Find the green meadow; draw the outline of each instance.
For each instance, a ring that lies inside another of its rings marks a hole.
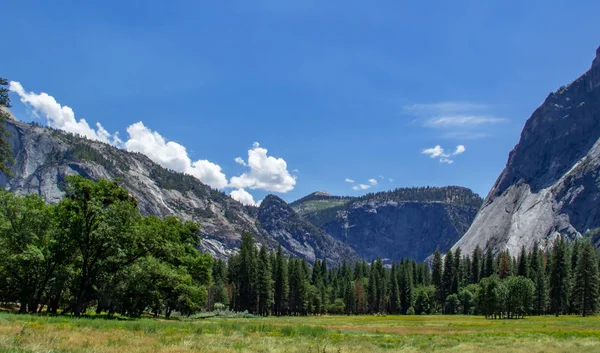
[[[490,320],[477,316],[330,316],[243,318],[211,318],[200,320],[158,320],[152,319],[120,320],[96,318],[76,318],[65,316],[35,316],[4,313],[0,315],[0,352],[243,352],[433,352],[526,352],[600,352],[600,317],[563,316],[559,317],[546,316],[509,320]]]

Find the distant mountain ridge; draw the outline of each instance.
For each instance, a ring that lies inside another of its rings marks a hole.
[[[322,196],[311,194],[290,204],[303,218],[355,249],[360,256],[368,260],[372,260],[379,257],[392,261],[397,261],[404,257],[423,260],[437,250],[446,251],[466,232],[482,202],[481,197],[467,188],[455,186],[446,187],[426,187],[400,188],[395,190],[368,194],[358,197]]]

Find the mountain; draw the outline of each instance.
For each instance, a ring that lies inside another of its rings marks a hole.
[[[357,256],[352,249],[311,226],[295,220],[299,217],[292,212],[286,216],[289,221],[272,222],[274,215],[269,215],[272,209],[279,216],[279,209],[270,206],[274,202],[264,202],[261,208],[244,206],[223,193],[213,189],[191,176],[166,169],[155,163],[143,154],[127,152],[110,145],[34,124],[23,123],[12,119],[5,123],[11,135],[9,141],[14,154],[13,176],[9,178],[0,173],[0,186],[19,194],[38,193],[49,203],[57,203],[63,196],[65,176],[75,174],[94,180],[103,178],[117,181],[136,198],[141,214],[162,217],[172,215],[188,220],[194,220],[201,224],[202,245],[205,250],[218,257],[227,257],[240,246],[241,234],[251,232],[258,242],[273,248],[280,244],[287,253],[302,256],[313,262],[316,257],[328,259],[330,264],[339,265],[345,257],[352,261]],[[301,227],[297,230],[290,228],[293,223]]]
[[[334,237],[354,248],[361,257],[370,260],[380,257],[393,262],[405,257],[421,261],[438,249],[443,252],[450,248],[467,230],[482,202],[480,197],[467,188],[454,186],[444,187],[401,188],[392,191],[369,194],[359,198],[328,196],[312,194],[292,203],[292,207],[305,219]]]
[[[590,70],[568,85],[549,95],[526,122],[518,144],[510,153],[506,166],[486,198],[471,227],[454,247],[462,247],[463,253],[470,252],[477,246],[490,247],[496,252],[507,249],[515,255],[522,246],[531,247],[535,240],[547,246],[559,233],[572,240],[585,232],[600,227],[600,57],[599,47]]]
[[[287,249],[293,254],[305,258],[312,262],[316,259],[322,259],[326,258],[329,262],[340,263],[345,260],[352,261],[358,260],[359,258],[355,251],[345,244],[333,238],[322,230],[314,226],[300,217],[285,201],[274,195],[268,195],[262,202],[259,208],[258,215],[258,219],[260,226],[264,229],[276,240],[280,242],[283,241],[291,246]]]

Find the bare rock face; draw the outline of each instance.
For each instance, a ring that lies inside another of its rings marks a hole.
[[[325,260],[330,264],[341,264],[345,260],[349,262],[356,262],[359,258],[355,251],[347,245],[335,239],[327,233],[304,220],[283,200],[276,196],[272,195],[268,195],[261,203],[258,213],[258,220],[261,227],[267,231],[270,235],[293,255],[305,258],[310,262],[314,262],[315,259]]]
[[[506,166],[489,193],[469,230],[453,248],[460,247],[464,252],[471,252],[477,245],[483,248],[490,247],[496,252],[507,249],[515,255],[523,245],[529,248],[536,240],[542,245],[548,245],[559,235],[574,239],[587,231],[600,227],[600,177],[600,48],[598,48],[591,69],[572,83],[549,95],[544,102],[527,121],[518,144],[511,152]]]
[[[280,230],[276,227],[263,228],[257,220],[259,211],[256,207],[244,206],[223,193],[213,189],[191,176],[165,169],[142,154],[128,152],[107,144],[87,139],[33,124],[29,124],[10,119],[7,123],[7,128],[11,135],[9,142],[14,154],[13,176],[9,178],[0,173],[0,185],[4,188],[19,194],[37,193],[50,203],[57,203],[64,195],[63,189],[65,176],[77,174],[93,180],[104,178],[117,181],[135,197],[141,214],[162,217],[171,215],[200,223],[203,249],[216,257],[226,258],[238,249],[243,233],[248,232],[254,235],[256,241],[274,249],[280,243],[288,254],[296,254],[312,261],[326,255],[333,259],[331,265],[336,265],[346,256],[353,259],[355,254],[337,243],[330,249],[326,249],[328,243],[310,239],[311,236],[324,237],[321,233],[307,233],[304,240],[297,246],[287,241],[292,238],[281,237],[283,231],[295,231],[291,229]]]

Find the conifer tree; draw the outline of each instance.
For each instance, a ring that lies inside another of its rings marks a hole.
[[[269,315],[270,313],[273,302],[273,282],[272,278],[271,265],[267,251],[265,246],[262,246],[259,252],[257,273],[258,279],[257,285],[258,297],[258,313],[261,315]]]
[[[491,247],[488,247],[487,249],[484,268],[484,276],[482,277],[489,277],[495,274],[496,274],[496,272],[494,262],[494,258]]]
[[[281,245],[280,245],[277,252],[275,265],[274,302],[275,314],[279,316],[287,314],[287,300],[289,293],[288,275],[287,264],[287,260],[283,254]]]
[[[559,236],[555,241],[552,251],[551,259],[550,278],[550,296],[553,313],[557,316],[562,313],[566,312],[568,308],[569,294],[570,280],[569,276],[570,270],[570,262],[568,258],[568,249],[564,237]]]
[[[446,254],[444,260],[444,268],[442,278],[443,298],[442,305],[446,306],[445,305],[446,299],[448,295],[452,294],[453,284],[455,279],[454,272],[454,260],[452,251],[449,249]]]
[[[511,275],[511,260],[510,255],[508,250],[505,251],[500,253],[499,259],[499,263],[498,276],[502,279],[503,279]]]
[[[239,307],[241,311],[258,312],[258,297],[259,295],[257,283],[257,262],[256,249],[252,235],[249,233],[243,233],[241,243],[239,257],[239,271],[238,275],[239,287],[239,297],[243,299],[240,303]]]
[[[479,245],[477,245],[472,254],[471,271],[470,283],[474,284],[479,283],[479,282],[481,278],[481,272],[483,260],[483,253]]]
[[[435,288],[436,292],[436,301],[439,306],[443,306],[445,299],[445,295],[444,293],[442,280],[443,274],[443,267],[441,255],[439,251],[440,250],[436,250],[434,254],[433,262],[432,267],[432,276],[431,274],[432,283]]]
[[[529,277],[529,261],[526,250],[524,244],[521,248],[521,251],[519,255],[519,261],[517,274],[518,276]]]
[[[579,257],[575,271],[575,276],[573,292],[573,301],[575,306],[583,316],[589,315],[595,313],[599,303],[599,278],[597,252],[593,245],[588,240],[579,246]]]

